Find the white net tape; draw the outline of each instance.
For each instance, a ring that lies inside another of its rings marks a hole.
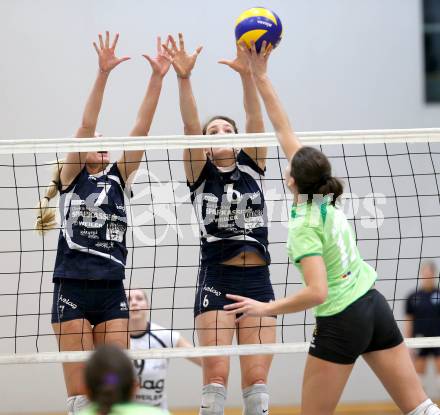
[[[173,136],[123,137],[107,137],[82,139],[72,138],[0,140],[0,154],[43,153],[94,151],[106,150],[108,151],[154,149],[174,149],[220,147],[267,147],[278,146],[278,142],[274,133],[262,133],[260,134],[248,134],[216,135],[214,141],[210,135],[194,136],[177,135]],[[303,132],[296,133],[304,145],[358,144],[405,143],[440,142],[440,129],[431,128],[429,129],[363,130],[341,131]]]

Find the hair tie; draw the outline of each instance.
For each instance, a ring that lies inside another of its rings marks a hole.
[[[117,374],[113,373],[107,373],[104,377],[104,384],[108,386],[114,386],[118,384],[119,382],[119,377]]]
[[[48,196],[47,196],[44,196],[43,199],[46,199],[49,203],[50,199]]]

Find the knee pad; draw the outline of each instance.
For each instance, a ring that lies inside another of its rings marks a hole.
[[[90,402],[87,397],[86,395],[75,395],[67,398],[67,405],[68,415],[75,415],[83,409],[90,404]]]
[[[266,384],[255,384],[243,390],[243,398],[244,406],[243,415],[268,415],[269,411],[269,396],[267,386]]]
[[[223,415],[226,398],[226,390],[224,386],[220,384],[213,383],[203,386],[202,391],[202,395],[201,404],[200,408],[199,415]]]
[[[434,404],[431,399],[427,399],[418,406],[412,411],[405,415],[440,415],[440,410],[437,405]]]

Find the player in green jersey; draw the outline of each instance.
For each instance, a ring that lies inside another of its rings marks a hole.
[[[403,413],[410,415],[439,415],[440,410],[425,394],[391,310],[386,300],[373,286],[377,276],[376,271],[363,261],[359,253],[354,236],[345,216],[336,205],[336,201],[343,191],[342,183],[332,175],[330,162],[323,153],[311,147],[300,147],[291,128],[286,114],[266,74],[267,61],[271,51],[263,47],[259,55],[253,47],[247,54],[257,86],[280,143],[290,160],[285,179],[288,187],[295,197],[289,224],[288,249],[289,257],[300,270],[305,286],[293,295],[270,303],[263,303],[241,296],[227,295],[237,303],[223,307],[232,314],[243,316],[266,316],[296,312],[314,308],[317,322],[305,369],[302,396],[302,415],[322,415],[333,414],[356,360],[361,355],[378,377]]]
[[[114,414],[129,415],[168,415],[168,412],[156,407],[149,407],[145,405],[132,402],[137,385],[132,363],[122,350],[116,346],[112,345],[103,345],[96,350],[86,364],[85,373],[85,380],[87,391],[87,396],[91,403],[88,407],[81,411],[78,415],[110,415]]]

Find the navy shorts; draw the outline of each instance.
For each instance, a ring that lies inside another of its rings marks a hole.
[[[234,294],[248,297],[263,302],[269,302],[274,300],[274,294],[270,278],[269,270],[268,266],[242,267],[229,265],[217,264],[216,265],[202,266],[199,271],[198,284],[194,308],[194,315],[196,316],[207,311],[218,310],[222,310],[225,305],[233,303],[233,301],[226,298],[225,294]]]
[[[403,338],[395,320],[392,311],[383,295],[375,289],[371,289],[365,294],[341,312],[335,315],[316,318],[316,325],[309,351],[309,355],[328,361],[341,364],[353,364],[359,356],[365,353],[382,350],[394,347],[403,342]]]
[[[109,320],[118,319],[129,319],[129,313],[127,300],[122,280],[87,280],[65,279],[56,279],[54,286],[52,313],[52,323],[59,323],[77,319],[84,319],[89,321],[93,326]]]

